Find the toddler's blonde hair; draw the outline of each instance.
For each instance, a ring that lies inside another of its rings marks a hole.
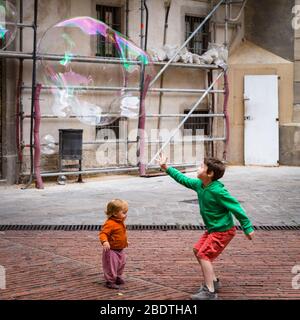
[[[116,215],[119,211],[123,210],[127,212],[128,210],[128,205],[127,201],[119,199],[114,199],[107,203],[105,214],[109,217]]]

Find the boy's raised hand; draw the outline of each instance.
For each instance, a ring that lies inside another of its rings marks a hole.
[[[250,240],[252,240],[254,235],[254,231],[253,231],[248,234],[246,234],[246,237]]]
[[[168,168],[167,164],[168,158],[166,157],[162,154],[161,153],[157,159],[162,170],[166,171]]]

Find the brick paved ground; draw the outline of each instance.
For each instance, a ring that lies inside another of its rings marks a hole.
[[[101,266],[101,252],[97,238],[98,233],[91,231],[12,231],[0,232],[0,264],[6,268],[6,290],[0,290],[0,299],[72,299],[121,300],[139,300],[152,299],[156,300],[173,299],[189,299],[189,295],[195,292],[202,279],[199,266],[192,255],[191,246],[199,237],[200,231],[128,231],[130,246],[127,250],[128,254],[128,262],[126,268],[127,287],[119,291],[106,289],[103,285]],[[219,295],[223,299],[300,299],[300,289],[292,289],[292,280],[295,275],[291,271],[294,265],[300,265],[300,242],[299,231],[257,231],[255,240],[249,242],[240,231],[222,256],[216,261],[215,268],[216,272],[221,278],[223,285]]]

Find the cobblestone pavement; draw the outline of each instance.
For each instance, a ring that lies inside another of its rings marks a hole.
[[[0,233],[0,264],[6,269],[6,289],[0,289],[0,299],[40,300],[72,300],[76,299],[115,300],[188,300],[190,295],[196,291],[203,280],[199,267],[190,248],[202,232],[196,231],[134,231],[128,230],[130,245],[127,250],[128,258],[125,270],[126,286],[119,290],[105,289],[101,267],[101,251],[96,232],[90,231],[8,231]],[[298,231],[257,231],[254,240],[250,241],[239,231],[222,255],[215,262],[215,270],[223,285],[218,296],[223,299],[300,299],[299,279],[292,269],[300,270],[300,240]]]
[[[198,205],[184,201],[196,199],[196,193],[179,185],[167,176],[144,178],[129,176],[114,176],[89,179],[85,178],[85,183],[81,184],[70,182],[64,186],[49,183],[45,184],[45,189],[41,190],[33,189],[21,190],[21,186],[0,187],[0,224],[100,224],[105,220],[104,209],[106,202],[114,198],[123,198],[128,200],[130,208],[127,224],[141,224],[145,225],[162,224],[190,224],[194,225],[202,223],[199,213]],[[237,167],[233,166],[228,168],[222,181],[230,192],[240,201],[254,225],[300,225],[300,199],[299,195],[300,183],[300,167]],[[195,172],[190,172],[189,176],[195,177]]]

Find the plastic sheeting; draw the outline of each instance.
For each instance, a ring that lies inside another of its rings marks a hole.
[[[186,48],[182,49],[177,55],[176,53],[179,47],[175,45],[174,46],[170,45],[166,45],[162,47],[158,48],[149,48],[148,52],[153,62],[160,62],[169,60],[176,54],[175,58],[174,58],[173,62],[178,62],[201,65],[202,64],[213,64],[223,68],[227,67],[228,54],[228,50],[222,45],[217,44],[213,43],[209,43],[208,49],[204,54],[200,55],[189,52]]]

